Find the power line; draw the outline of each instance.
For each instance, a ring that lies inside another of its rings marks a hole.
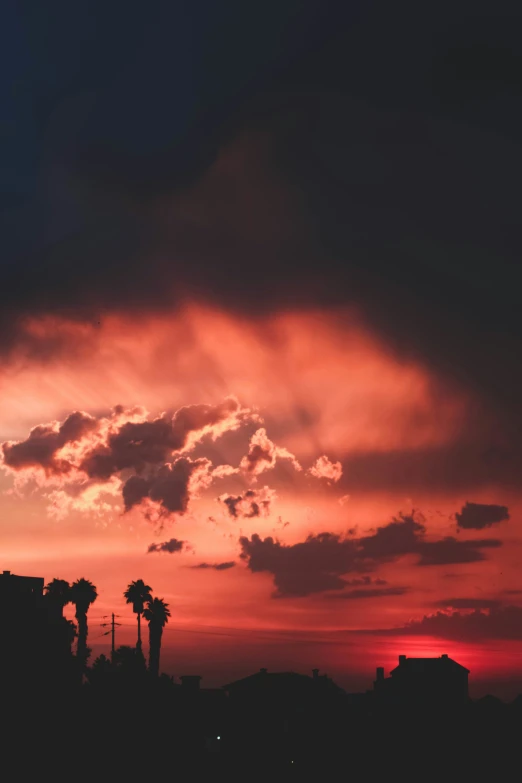
[[[115,649],[115,630],[116,626],[121,626],[121,623],[115,622],[115,617],[120,615],[111,614],[111,623],[100,623],[101,627],[105,627],[110,626],[110,630],[101,635],[107,635],[111,634],[111,659],[115,658],[114,657]],[[104,619],[109,616],[103,616]]]

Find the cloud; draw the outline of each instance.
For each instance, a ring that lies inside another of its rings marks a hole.
[[[450,598],[438,600],[434,605],[446,609],[491,609],[499,607],[502,602],[497,599],[492,599],[472,597],[461,597],[459,598]]]
[[[109,481],[102,483],[88,482],[81,485],[74,485],[68,488],[68,493],[63,489],[52,490],[47,495],[48,505],[47,512],[50,517],[60,520],[65,519],[72,511],[91,516],[101,517],[108,513],[121,510],[120,505],[112,500],[121,496],[122,483],[120,479],[114,476]]]
[[[510,519],[508,508],[504,506],[492,504],[484,504],[467,502],[463,507],[462,510],[455,515],[458,527],[466,529],[475,529],[479,530]]]
[[[193,566],[190,566],[190,568],[195,569],[212,569],[220,571],[228,570],[232,568],[236,565],[235,561],[225,561],[227,562],[213,563],[209,563],[203,562]]]
[[[43,140],[35,133],[28,149],[14,146],[25,166],[37,160],[36,178],[14,175],[17,182],[49,180],[45,160],[55,172],[57,157],[72,188],[85,187],[90,198],[70,199],[68,190],[49,200],[53,210],[49,226],[37,204],[33,216],[9,214],[2,231],[2,256],[11,259],[0,293],[3,341],[26,329],[26,313],[74,311],[79,322],[100,310],[160,308],[196,289],[225,307],[272,311],[303,302],[357,304],[369,322],[401,356],[414,355],[436,372],[464,384],[492,402],[506,432],[518,432],[509,419],[520,422],[521,372],[511,358],[520,354],[521,326],[513,259],[520,257],[514,194],[520,179],[521,153],[510,141],[516,131],[512,109],[514,82],[505,58],[493,81],[464,79],[463,66],[439,56],[443,51],[474,50],[473,43],[488,33],[478,15],[459,4],[451,30],[442,29],[436,10],[423,16],[419,36],[410,36],[399,15],[389,17],[388,36],[377,35],[371,10],[363,12],[357,25],[340,24],[335,13],[313,47],[305,46],[295,30],[285,37],[291,4],[285,3],[285,12],[269,12],[248,43],[221,28],[224,54],[214,58],[212,69],[200,67],[201,40],[193,49],[195,72],[203,74],[201,115],[185,104],[169,112],[163,99],[172,67],[157,68],[157,52],[170,49],[146,44],[139,53],[115,50],[121,80],[108,80],[91,73],[96,100],[89,108],[90,121],[80,128],[77,121],[54,122],[53,155],[35,155]],[[38,111],[50,117],[70,75],[57,45],[56,89],[44,98],[35,91],[28,105],[44,100]],[[277,186],[267,192],[270,159],[257,144],[246,145],[237,128],[246,126],[253,138],[267,138],[270,151],[277,149]],[[250,95],[248,116],[233,117],[239,82],[262,86],[262,98]],[[505,80],[483,132],[482,100],[468,100],[471,90],[485,91]],[[280,92],[281,39],[286,63],[293,60],[300,89]],[[248,78],[225,65],[240,46],[249,59]],[[420,94],[425,102],[422,134],[413,134],[411,118]],[[88,51],[108,51],[106,33],[87,34]],[[381,94],[400,96],[391,110],[375,91],[375,73],[386,82]],[[508,52],[509,14],[492,27]],[[282,233],[264,229],[281,202]],[[50,356],[61,342],[47,335],[45,347],[33,332],[33,342]],[[350,62],[363,61],[354,97]],[[218,155],[223,127],[234,128],[223,155]],[[136,130],[140,112],[150,119],[138,145]],[[100,149],[103,128],[120,143]],[[82,86],[73,79],[67,89],[75,101]],[[153,230],[163,214],[173,230]],[[69,212],[85,230],[69,231]],[[158,139],[162,132],[178,142],[167,146]],[[143,75],[137,100],[135,72]],[[370,185],[361,198],[361,176]],[[425,35],[433,20],[438,35]],[[390,41],[405,56],[393,57]],[[163,263],[165,258],[183,258],[183,263]],[[262,209],[252,209],[258,192]],[[55,227],[63,226],[63,236],[54,237]],[[416,69],[402,68],[413,57]],[[335,76],[335,95],[327,88]],[[193,26],[205,36],[206,25]],[[149,89],[159,79],[163,89]],[[174,29],[165,22],[157,30]],[[485,162],[477,173],[476,159]]]
[[[389,524],[379,527],[374,534],[358,539],[362,557],[377,560],[385,560],[397,558],[403,555],[417,552],[421,538],[426,531],[422,515],[413,513],[409,515],[400,515],[392,520]]]
[[[438,540],[426,540],[426,529],[421,514],[413,513],[408,515],[400,514],[389,523],[376,529],[374,533],[366,536],[345,538],[339,535],[327,532],[308,536],[304,542],[288,545],[269,537],[263,539],[257,534],[239,539],[241,554],[251,572],[267,572],[272,574],[275,588],[273,597],[302,596],[332,590],[341,590],[350,586],[370,587],[371,583],[367,573],[375,570],[380,564],[397,560],[407,555],[416,555],[416,565],[421,566],[476,562],[486,558],[481,549],[500,547],[501,541],[494,539],[483,539],[462,541],[449,537]],[[351,572],[359,572],[364,575],[350,582],[342,577]],[[383,585],[385,580],[377,581],[373,585]],[[404,590],[408,588],[392,588]]]
[[[67,473],[73,468],[88,478],[106,480],[123,469],[133,469],[139,474],[149,465],[157,465],[169,461],[173,455],[190,449],[206,436],[215,439],[227,432],[236,430],[245,423],[260,420],[255,412],[242,406],[233,396],[216,405],[194,405],[181,408],[170,418],[166,413],[150,420],[144,408],[125,409],[117,405],[108,417],[95,418],[86,413],[77,411],[70,414],[62,423],[56,422],[35,427],[26,440],[2,443],[3,464],[15,471],[31,467],[57,474]],[[229,466],[221,466],[222,475],[228,475],[235,470]],[[70,444],[78,444],[82,447],[74,450]]]
[[[207,438],[215,440],[225,433],[237,430],[245,423],[258,422],[259,418],[255,412],[240,405],[235,397],[227,397],[222,403],[215,405],[194,405],[182,407],[171,416],[164,413],[151,419],[147,411],[140,407],[126,409],[117,405],[108,416],[95,417],[76,411],[62,421],[34,427],[26,440],[2,443],[3,467],[24,482],[33,479],[40,487],[44,484],[54,488],[49,497],[51,515],[58,516],[73,510],[87,510],[90,499],[92,512],[110,511],[112,507],[99,501],[100,495],[121,486],[124,508],[126,512],[139,505],[150,518],[152,514],[185,513],[191,499],[217,479],[233,475],[239,471],[228,464],[215,467],[204,457],[193,461],[185,454]],[[267,491],[259,500],[264,510],[270,499]],[[102,488],[97,492],[94,488],[95,483]]]
[[[160,543],[154,543],[150,544],[148,548],[147,553],[152,553],[165,552],[171,554],[179,552],[185,547],[186,543],[185,541],[173,538],[168,541]]]
[[[150,421],[126,422],[114,432],[110,433],[106,442],[89,452],[79,467],[90,477],[106,478],[123,469],[132,468],[139,474],[149,465],[161,464],[170,460],[173,454],[192,447],[205,436],[215,439],[226,432],[236,430],[245,422],[255,420],[256,416],[252,411],[242,408],[236,398],[228,397],[220,405],[194,405],[181,408],[171,417],[163,414]]]
[[[465,642],[486,639],[522,639],[522,608],[514,606],[499,607],[495,606],[488,611],[481,611],[477,610],[467,613],[457,611],[450,613],[440,612],[430,615],[426,615],[419,620],[414,620],[399,628],[389,629],[380,633],[395,635],[412,635],[431,636]]]
[[[308,471],[309,474],[317,478],[324,478],[335,483],[342,477],[343,470],[340,462],[331,462],[327,456],[323,455],[318,458],[312,467]]]
[[[391,596],[400,596],[405,594],[411,589],[407,587],[387,587],[385,588],[367,589],[363,588],[347,591],[329,594],[324,597],[330,599],[353,600],[380,598]]]
[[[367,575],[361,577],[357,577],[349,580],[345,580],[345,585],[354,587],[359,586],[367,586],[372,585],[379,586],[383,586],[387,584],[386,580],[379,578],[374,579]]]
[[[59,454],[67,445],[78,442],[98,428],[98,421],[88,414],[80,411],[74,411],[62,423],[56,422],[34,427],[26,440],[15,442],[6,442],[2,444],[3,464],[16,471],[28,468],[40,468],[47,474],[61,475],[70,472],[73,466],[71,462]]]
[[[211,462],[204,458],[193,460],[187,457],[182,457],[174,462],[164,465],[148,477],[138,476],[131,476],[125,483],[122,490],[125,512],[129,511],[134,507],[148,500],[160,506],[159,511],[166,514],[177,513],[182,515],[186,512],[191,498],[195,497],[200,489],[207,487],[211,481]]]
[[[240,470],[244,473],[254,478],[263,472],[274,467],[278,459],[289,461],[295,470],[300,471],[302,470],[301,466],[294,455],[286,449],[275,445],[268,437],[264,428],[259,428],[252,436],[250,441],[248,453],[242,459],[240,463]]]
[[[311,535],[303,542],[291,545],[285,545],[269,536],[262,540],[258,534],[253,534],[251,539],[242,536],[239,540],[241,548],[241,558],[245,560],[251,573],[268,572],[273,575],[275,590],[273,597],[294,596],[303,596],[319,592],[342,589],[345,585],[342,575],[356,568],[357,558],[356,546],[354,542],[331,533],[322,533],[317,535]]]
[[[483,431],[477,432],[480,422],[473,421],[470,413],[471,422],[461,422],[463,429],[449,438],[446,443],[424,445],[418,448],[391,447],[385,450],[359,450],[342,454],[343,469],[350,480],[350,488],[352,492],[399,491],[407,495],[428,490],[435,492],[472,492],[482,485],[493,484],[500,486],[518,488],[520,474],[522,467],[522,447],[516,442],[497,449],[489,448],[496,435],[489,430],[485,419],[481,424]],[[466,432],[466,427],[473,429],[472,435]]]
[[[236,496],[223,494],[217,499],[225,505],[230,516],[236,519],[241,518],[253,518],[263,516],[269,516],[271,512],[271,505],[276,497],[275,491],[266,486],[259,490],[255,489],[248,489],[242,494]]]
[[[484,560],[485,556],[481,549],[490,548],[497,548],[503,545],[499,539],[479,539],[463,541],[450,536],[438,541],[423,542],[419,542],[417,550],[421,556],[417,565],[424,566],[429,566],[458,564],[478,562]]]

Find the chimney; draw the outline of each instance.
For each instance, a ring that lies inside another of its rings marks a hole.
[[[405,663],[407,655],[399,655],[399,665]]]
[[[11,573],[10,570],[4,570],[3,573],[4,576],[10,576]]]
[[[313,678],[314,680],[318,680],[319,676],[319,669],[317,668],[313,668],[315,669],[312,669]]]
[[[186,675],[180,677],[181,682],[183,690],[187,692],[195,692],[199,691],[200,685],[201,676],[195,675]]]
[[[441,657],[441,659],[447,660],[448,658],[448,654],[442,654]]]
[[[261,674],[267,674],[267,669],[265,668],[261,668],[260,671]]]
[[[376,670],[376,679],[377,681],[381,681],[384,680],[384,667],[377,667]]]

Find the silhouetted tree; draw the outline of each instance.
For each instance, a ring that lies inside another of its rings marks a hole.
[[[146,675],[146,664],[141,649],[128,646],[121,646],[115,650],[113,658],[113,664],[118,673],[129,680],[138,680]]]
[[[167,604],[163,599],[153,598],[148,601],[143,614],[149,625],[149,669],[153,676],[157,677],[159,673],[160,654],[163,629],[171,614]]]
[[[78,622],[78,633],[77,656],[82,665],[86,664],[88,655],[87,640],[88,630],[87,617],[87,613],[90,606],[97,599],[97,592],[95,586],[88,580],[84,578],[80,578],[70,586],[70,599],[76,608],[75,615]]]
[[[55,578],[44,587],[45,593],[49,600],[61,608],[61,611],[71,601],[70,584],[65,580]]]
[[[145,603],[152,599],[152,588],[144,583],[143,579],[139,579],[130,583],[124,593],[125,601],[133,605],[133,612],[137,614],[138,632],[136,648],[140,651],[142,646],[141,637],[141,615],[143,614]]]

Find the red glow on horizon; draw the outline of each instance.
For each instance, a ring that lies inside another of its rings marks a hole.
[[[471,493],[431,491],[428,483],[412,492],[391,488],[371,493],[351,487],[349,472],[339,469],[345,456],[423,451],[452,445],[466,421],[469,399],[462,393],[450,390],[423,366],[400,360],[350,311],[281,312],[256,320],[193,304],[169,315],[108,313],[98,325],[72,325],[64,319],[44,319],[30,324],[33,335],[45,341],[58,332],[66,348],[45,366],[20,356],[2,368],[1,440],[26,438],[32,426],[64,418],[77,409],[102,418],[116,404],[145,407],[153,416],[195,403],[218,404],[232,394],[245,406],[259,409],[267,437],[281,453],[289,452],[303,469],[298,472],[289,459],[282,460],[290,468],[278,478],[272,512],[265,517],[233,519],[216,499],[224,491],[217,484],[195,501],[188,514],[165,522],[164,531],[152,526],[136,509],[124,516],[109,503],[97,517],[92,514],[97,488],[90,488],[71,503],[55,495],[66,513],[60,518],[49,518],[47,504],[35,489],[19,499],[11,478],[1,477],[1,505],[5,567],[25,574],[72,579],[85,575],[97,584],[100,597],[92,612],[128,612],[121,595],[130,580],[143,577],[173,607],[173,619],[164,640],[166,662],[179,653],[188,662],[197,644],[206,653],[200,667],[212,664],[212,645],[223,672],[230,661],[247,667],[266,656],[271,664],[305,669],[323,665],[338,674],[358,672],[371,680],[375,666],[394,667],[400,654],[431,657],[446,653],[471,670],[473,678],[520,671],[520,643],[465,644],[424,637],[370,635],[373,629],[394,628],[433,612],[438,600],[454,596],[506,595],[519,585],[519,568],[512,548],[521,545],[517,515],[522,506],[517,492],[498,497],[494,487],[478,487]],[[509,526],[486,535],[510,535],[510,545],[490,552],[485,560],[445,567],[416,568],[411,557],[380,564],[377,576],[388,586],[407,587],[404,593],[356,601],[327,601],[321,595],[273,600],[273,577],[267,572],[251,573],[238,558],[238,535],[272,536],[291,546],[321,531],[362,535],[414,506],[426,512],[429,535],[456,535],[453,513],[467,501],[508,503],[513,514]],[[175,537],[189,542],[193,550],[176,554],[146,554],[149,544]],[[227,572],[193,570],[192,564],[234,560],[238,564]],[[241,446],[223,455],[237,469],[248,450],[250,432]],[[269,471],[260,474],[257,489],[276,481]],[[228,476],[230,491],[238,493],[251,485],[233,485],[237,477]],[[131,615],[121,639],[133,643]],[[227,448],[219,438],[211,445],[218,452]]]

